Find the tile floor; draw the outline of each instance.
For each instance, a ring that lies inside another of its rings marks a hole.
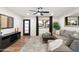
[[[22,36],[24,37],[20,37],[22,38],[20,39],[10,46],[8,48],[4,49],[3,53],[4,52],[19,52],[22,47],[26,44],[30,37],[28,36]]]

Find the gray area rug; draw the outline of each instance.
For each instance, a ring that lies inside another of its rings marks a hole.
[[[20,51],[21,52],[47,52],[47,44],[42,43],[42,38],[38,36],[32,36],[29,40]]]
[[[72,50],[75,52],[79,52],[79,42],[75,42],[75,46]]]
[[[74,41],[71,46],[72,51],[75,52],[79,52],[79,40],[74,40]]]

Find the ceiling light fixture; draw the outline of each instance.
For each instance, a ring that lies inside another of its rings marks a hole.
[[[38,16],[40,16],[40,13],[37,13]]]
[[[27,13],[25,14],[29,15],[31,14]]]
[[[53,13],[50,14],[53,15]]]
[[[49,14],[50,11],[46,10],[43,9],[43,7],[39,7],[35,10],[28,10],[34,13],[32,14],[34,15],[38,15],[43,16],[43,14]]]

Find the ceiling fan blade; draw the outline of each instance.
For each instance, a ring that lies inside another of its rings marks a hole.
[[[41,16],[43,16],[43,13],[40,13]]]
[[[49,11],[42,11],[39,13],[49,13]]]
[[[33,16],[34,15],[38,14],[42,16],[45,14],[43,13],[49,13],[49,11],[44,10],[46,11],[44,11],[42,7],[38,7],[37,10],[28,10],[33,12]]]

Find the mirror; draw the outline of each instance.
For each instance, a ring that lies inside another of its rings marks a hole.
[[[13,17],[8,17],[8,28],[13,28],[13,24],[14,26],[13,22],[14,23],[13,21]]]

